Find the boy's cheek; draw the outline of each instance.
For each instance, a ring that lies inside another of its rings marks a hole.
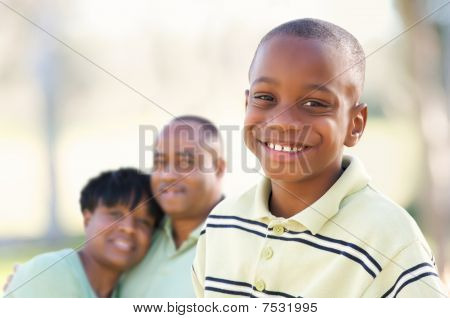
[[[247,148],[253,152],[255,151],[255,143],[256,143],[253,132],[252,133],[251,128],[247,127],[245,127],[244,130],[244,142]]]

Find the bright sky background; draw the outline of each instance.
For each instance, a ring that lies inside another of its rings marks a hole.
[[[7,1],[12,6],[96,63],[176,115],[191,113],[207,117],[219,125],[241,124],[243,119],[243,93],[247,85],[247,69],[259,39],[274,26],[294,18],[313,17],[324,19],[346,28],[360,40],[368,54],[402,31],[402,27],[390,0],[348,1],[236,1],[143,1],[80,0],[76,1]],[[0,238],[21,237],[36,237],[45,232],[48,219],[48,155],[45,146],[45,105],[36,70],[45,63],[53,63],[60,72],[55,81],[59,86],[57,110],[56,163],[58,197],[57,206],[61,224],[68,233],[80,233],[82,229],[78,205],[79,191],[88,179],[103,170],[139,164],[139,125],[148,124],[160,127],[172,117],[144,99],[5,8],[0,6],[0,113],[0,190],[2,201],[0,208]],[[378,185],[402,204],[408,203],[413,195],[419,174],[414,174],[414,162],[404,158],[417,157],[419,152],[413,127],[407,122],[394,119],[383,122],[372,121],[362,145],[355,150],[364,160]],[[234,196],[251,186],[259,178],[258,174],[245,174],[240,168],[242,146],[240,132],[235,131],[231,144],[233,173],[225,178],[225,194]],[[391,48],[381,51],[368,61],[367,87],[381,84],[386,74],[380,73],[396,43]],[[398,183],[394,180],[405,180],[406,175],[411,182]]]

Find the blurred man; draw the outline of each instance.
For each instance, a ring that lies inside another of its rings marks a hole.
[[[203,223],[211,210],[223,198],[221,183],[225,169],[225,163],[222,152],[222,142],[217,128],[209,120],[195,116],[182,116],[175,119],[165,126],[155,143],[154,162],[152,174],[151,185],[157,200],[165,212],[166,216],[160,229],[155,233],[152,245],[147,255],[141,263],[124,276],[120,290],[120,297],[195,297],[191,281],[190,273],[195,253],[195,248]]]

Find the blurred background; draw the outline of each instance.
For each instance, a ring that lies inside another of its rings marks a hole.
[[[104,170],[127,166],[140,167],[139,126],[146,125],[161,127],[175,115],[196,114],[209,118],[218,125],[242,125],[244,112],[244,90],[248,87],[247,71],[255,49],[261,37],[274,26],[292,19],[310,17],[324,19],[344,27],[359,39],[368,55],[364,101],[370,105],[368,125],[361,143],[350,151],[361,157],[378,188],[408,210],[423,230],[433,250],[442,276],[450,288],[450,172],[449,112],[450,80],[450,6],[447,1],[434,0],[300,1],[291,0],[163,1],[136,0],[132,1],[96,0],[60,1],[0,0],[0,286],[15,263],[22,262],[39,253],[64,247],[75,247],[83,241],[83,227],[78,202],[80,190],[87,180]],[[251,186],[260,174],[244,172],[241,160],[255,160],[242,146],[240,130],[226,136],[229,171],[226,176],[225,189],[227,196],[234,196]],[[144,168],[150,168],[150,159],[145,157]],[[164,112],[150,101],[157,103],[169,112]]]

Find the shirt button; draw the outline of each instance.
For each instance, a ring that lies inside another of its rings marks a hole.
[[[281,235],[283,234],[285,230],[283,226],[279,225],[275,225],[273,228],[273,232],[277,235]]]
[[[269,260],[273,255],[273,249],[271,247],[267,247],[263,249],[262,255],[264,259]]]
[[[256,281],[254,287],[255,285],[256,290],[260,291],[261,293],[265,288],[265,284],[263,280],[260,279]]]

